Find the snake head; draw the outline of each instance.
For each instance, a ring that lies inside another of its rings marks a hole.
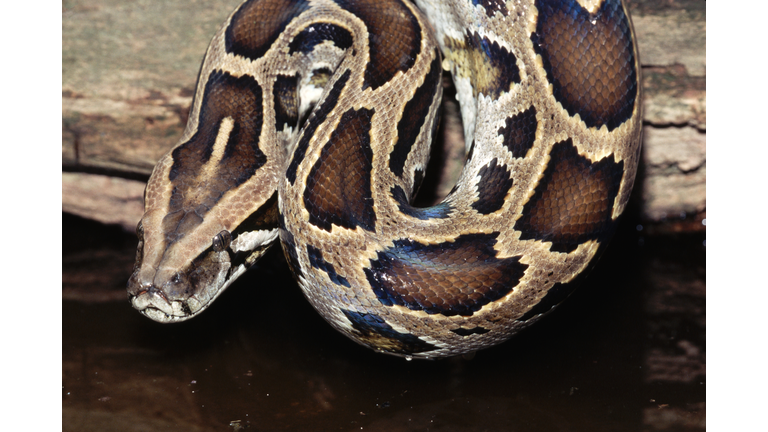
[[[162,323],[184,321],[202,312],[235,280],[262,257],[277,238],[277,215],[276,194],[252,212],[238,218],[221,218],[216,208],[208,210],[199,206],[193,210],[183,209],[168,214],[166,205],[153,206],[153,200],[149,200],[144,216],[137,226],[139,241],[135,266],[127,286],[128,296],[132,306],[151,319]]]

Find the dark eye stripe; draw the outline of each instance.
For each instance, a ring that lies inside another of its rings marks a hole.
[[[243,233],[264,230],[270,230],[278,228],[278,212],[277,191],[274,191],[268,200],[239,224],[232,232],[232,237],[236,238]]]

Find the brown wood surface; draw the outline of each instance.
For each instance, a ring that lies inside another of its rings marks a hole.
[[[149,1],[122,2],[115,0],[68,0],[63,3],[62,68],[62,211],[107,223],[117,223],[132,231],[141,215],[141,199],[144,183],[157,159],[175,144],[185,125],[199,67],[208,42],[219,26],[241,0]],[[639,219],[666,232],[673,230],[702,230],[706,207],[706,15],[705,1],[633,0],[630,4],[642,61],[645,102],[644,152],[635,200],[638,204]],[[459,123],[449,113],[456,110],[449,106],[444,117],[445,148],[442,153],[449,163],[438,177],[451,180],[462,160],[462,142]],[[445,187],[433,189],[438,196],[446,191]]]

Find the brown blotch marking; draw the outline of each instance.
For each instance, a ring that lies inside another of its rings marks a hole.
[[[260,58],[265,54],[291,21],[293,19],[309,8],[309,3],[305,0],[250,0],[241,5],[233,16],[225,35],[225,46],[227,52],[245,57],[254,60]]]
[[[358,226],[372,232],[375,227],[376,216],[374,210],[371,190],[372,150],[370,146],[370,136],[371,120],[375,110],[362,108],[358,110],[350,109],[343,114],[339,123],[322,150],[321,154],[309,174],[303,200],[306,208],[310,215],[309,220],[312,224],[327,231],[331,230],[332,223],[351,230]]]
[[[487,304],[505,296],[518,284],[528,266],[519,262],[520,256],[500,259],[496,258],[497,253],[493,248],[499,233],[486,234],[467,234],[457,237],[454,241],[435,244],[424,244],[411,240],[397,240],[392,247],[377,253],[377,260],[370,260],[370,267],[365,269],[367,279],[380,302],[387,306],[399,305],[433,314],[470,316]]]
[[[444,41],[449,50],[448,58],[458,66],[458,76],[471,79],[474,97],[481,93],[496,100],[502,94],[509,91],[513,83],[520,83],[520,75],[516,57],[513,53],[486,37],[482,37],[477,33],[467,30],[464,40],[457,40],[447,36]]]
[[[163,228],[169,241],[176,240],[202,222],[205,215],[221,198],[226,192],[239,186],[253,176],[257,170],[266,163],[267,158],[259,148],[259,138],[263,121],[261,88],[252,77],[246,76],[236,78],[225,72],[217,71],[211,74],[205,88],[198,123],[198,131],[185,143],[173,150],[172,157],[174,162],[167,178],[174,185],[169,204],[169,213],[163,221]],[[223,150],[219,148],[219,157],[211,160],[219,130],[226,118],[233,125]]]
[[[539,13],[536,31],[532,36],[535,50],[541,55],[548,80],[553,84],[553,94],[571,116],[578,114],[587,126],[599,128],[604,125],[611,131],[631,117],[637,95],[637,75],[629,21],[623,10],[620,0],[606,0],[596,14],[591,14],[574,0],[545,1],[535,1]]]
[[[552,242],[552,251],[569,253],[576,249],[578,245],[588,240],[605,240],[612,232],[615,224],[612,218],[612,209],[623,175],[623,161],[616,163],[612,155],[594,163],[579,155],[570,138],[568,140],[555,144],[550,153],[550,160],[536,189],[534,194],[524,206],[522,217],[515,223],[514,229],[522,232],[521,240],[533,239]]]
[[[515,158],[524,158],[535,142],[536,131],[538,124],[536,117],[536,111],[535,107],[531,107],[524,111],[506,119],[506,126],[499,128],[498,132],[503,138],[503,143]]]
[[[490,214],[502,208],[507,194],[513,184],[513,180],[510,176],[510,173],[504,165],[497,165],[497,160],[495,157],[488,165],[484,166],[479,170],[480,180],[477,187],[479,197],[477,201],[473,202],[471,206],[481,214]]]
[[[311,114],[304,127],[298,142],[292,156],[291,161],[286,171],[286,177],[292,185],[295,183],[298,167],[302,163],[308,149],[309,144],[317,129],[325,120],[335,107],[343,89],[351,75],[351,70],[347,70],[336,81],[328,92],[321,104]]]
[[[389,157],[389,168],[397,177],[402,177],[404,166],[406,161],[427,117],[440,85],[442,72],[439,52],[435,51],[435,57],[425,78],[424,82],[416,91],[413,97],[406,104],[401,118],[397,126],[397,140]]]
[[[362,89],[370,88],[374,90],[391,80],[398,71],[405,72],[411,68],[420,52],[421,44],[421,30],[417,19],[405,5],[399,0],[334,0],[339,6],[355,15],[365,23],[369,34],[369,43],[370,61],[366,67]]]
[[[292,127],[296,127],[298,122],[299,98],[297,89],[299,74],[286,76],[278,74],[275,80],[273,91],[275,118],[275,130],[284,130],[286,126]]]
[[[437,347],[411,334],[401,333],[395,330],[380,317],[374,314],[357,312],[341,309],[347,319],[351,322],[355,338],[370,348],[398,354],[410,354],[431,351]]]

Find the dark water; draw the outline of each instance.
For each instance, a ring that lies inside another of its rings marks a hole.
[[[114,228],[63,215],[63,430],[68,431],[316,431],[625,431],[644,430],[697,431],[705,429],[705,255],[702,236],[642,237],[630,219],[623,221],[618,234],[585,284],[549,318],[504,344],[478,353],[474,358],[433,361],[411,361],[377,354],[353,343],[330,328],[305,301],[276,249],[260,265],[237,282],[204,314],[188,322],[165,326],[148,320],[130,307],[124,289],[135,255],[135,238]]]

